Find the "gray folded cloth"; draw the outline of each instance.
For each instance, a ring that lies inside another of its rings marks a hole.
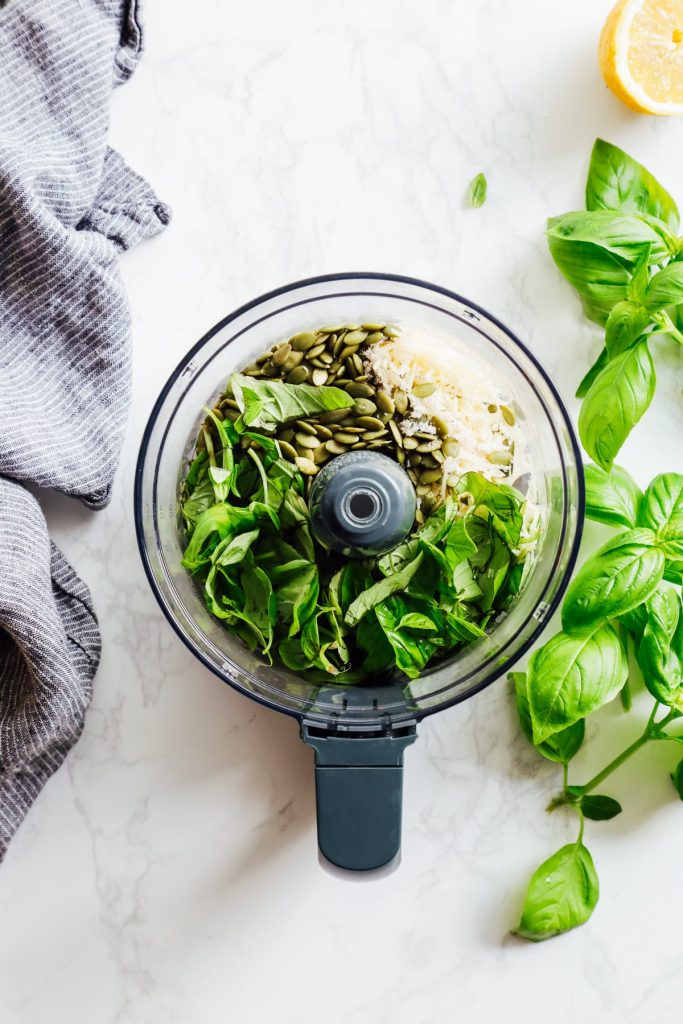
[[[130,392],[130,316],[118,269],[119,253],[158,231],[169,221],[170,211],[106,143],[111,90],[130,76],[141,54],[140,2],[131,0],[0,0],[0,858],[37,793],[80,734],[99,657],[99,632],[88,589],[50,540],[38,502],[18,481],[60,489],[95,509],[107,505],[118,459]]]

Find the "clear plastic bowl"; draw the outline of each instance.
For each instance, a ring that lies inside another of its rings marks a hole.
[[[413,279],[383,274],[347,273],[298,282],[262,296],[226,317],[196,344],[172,374],[155,405],[143,437],[136,474],[135,517],[138,540],[147,575],[161,607],[177,633],[197,657],[221,679],[269,707],[308,721],[350,729],[394,728],[450,706],[478,692],[504,673],[536,640],[561,597],[574,563],[580,541],[584,497],[580,455],[568,414],[552,382],[537,360],[509,329],[478,306],[442,288]],[[534,452],[535,474],[545,512],[545,529],[537,550],[534,568],[519,599],[493,627],[488,637],[429,668],[407,689],[404,683],[348,688],[314,684],[279,666],[271,666],[245,648],[205,608],[201,591],[180,564],[184,546],[177,505],[183,465],[190,456],[204,409],[222,391],[229,376],[280,339],[327,322],[376,322],[401,324],[462,341],[503,380],[523,413]]]

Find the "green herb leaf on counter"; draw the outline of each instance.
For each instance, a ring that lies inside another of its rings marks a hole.
[[[468,191],[468,200],[470,205],[474,208],[479,208],[485,203],[487,196],[487,179],[483,173],[479,172],[473,179],[470,184]]]
[[[563,847],[542,864],[532,876],[527,892],[521,919],[516,931],[519,936],[534,941],[541,941],[566,932],[584,923],[590,918],[599,898],[599,882],[591,856],[581,841]]]
[[[586,187],[586,206],[588,210],[626,210],[645,213],[655,216],[665,223],[674,231],[678,230],[679,218],[676,202],[647,169],[618,147],[601,139],[597,139],[592,151]]]
[[[579,804],[580,809],[585,818],[596,821],[610,820],[622,812],[622,807],[618,801],[608,796],[595,794],[597,795],[587,795],[582,797]]]
[[[514,685],[516,704],[522,731],[527,739],[542,756],[556,763],[566,764],[573,758],[580,748],[583,742],[585,734],[585,719],[579,719],[570,726],[555,733],[540,743],[535,743],[528,698],[527,681],[527,675],[523,672],[513,672],[508,675]]]
[[[586,494],[586,517],[609,526],[632,528],[637,524],[640,505],[643,497],[640,489],[627,471],[618,465],[613,465],[609,473],[597,466],[589,464],[584,467]]]

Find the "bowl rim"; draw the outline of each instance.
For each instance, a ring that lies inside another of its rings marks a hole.
[[[171,373],[160,391],[146,422],[139,448],[134,475],[133,513],[137,545],[147,580],[161,610],[176,634],[193,655],[220,680],[252,700],[270,709],[287,715],[301,722],[308,717],[319,723],[323,718],[299,709],[281,706],[227,676],[197,649],[171,613],[161,595],[152,570],[145,541],[142,508],[142,487],[144,470],[152,433],[166,398],[190,362],[214,336],[234,320],[272,299],[306,287],[343,281],[366,280],[394,282],[410,285],[447,297],[477,312],[503,332],[526,356],[538,372],[556,402],[575,462],[577,474],[577,520],[565,573],[541,620],[515,654],[514,660],[497,671],[495,665],[485,678],[463,693],[458,693],[435,706],[416,710],[407,708],[405,716],[389,713],[388,718],[392,726],[421,721],[431,715],[452,707],[476,695],[498,680],[504,671],[510,671],[540,638],[558,607],[566,591],[577,561],[585,523],[585,482],[582,456],[575,429],[563,398],[541,362],[520,338],[508,326],[482,306],[452,290],[412,276],[374,271],[351,271],[319,275],[303,278],[261,294],[228,314],[201,336],[182,358]],[[350,731],[366,731],[368,727],[365,721],[350,721],[343,726]]]

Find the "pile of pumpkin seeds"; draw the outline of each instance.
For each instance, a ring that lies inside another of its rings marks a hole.
[[[402,432],[401,423],[411,407],[411,396],[424,399],[434,392],[436,385],[428,381],[414,383],[411,394],[397,389],[390,393],[376,386],[363,364],[362,348],[399,336],[395,328],[377,322],[327,326],[295,334],[287,341],[276,344],[241,371],[242,375],[284,381],[291,384],[329,385],[345,390],[354,400],[353,407],[329,411],[281,425],[275,433],[283,456],[294,463],[310,484],[317,471],[330,459],[349,451],[363,449],[380,451],[394,458],[405,468],[415,487],[419,499],[418,522],[422,521],[441,501],[444,459],[458,454],[459,446],[457,439],[449,435],[448,426],[438,415],[431,418],[431,431]],[[240,415],[238,405],[228,389],[213,409],[216,415],[234,420]],[[499,465],[510,464],[512,453],[508,448],[496,454]],[[514,413],[506,407],[501,412],[508,423],[514,423]],[[455,487],[458,479],[446,479],[447,487]],[[241,438],[244,445],[250,445],[249,439]]]

